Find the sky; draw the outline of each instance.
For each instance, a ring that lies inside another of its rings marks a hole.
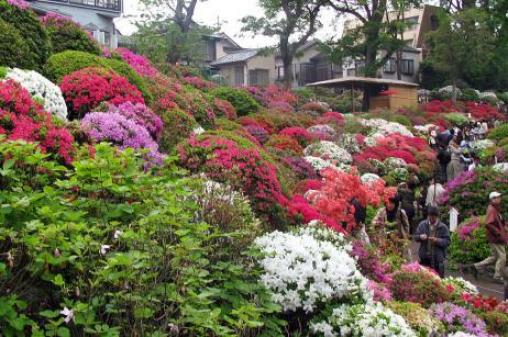
[[[241,32],[242,24],[238,21],[243,17],[248,15],[261,16],[263,13],[258,4],[257,0],[208,0],[205,2],[199,3],[195,13],[194,20],[199,23],[211,26],[216,26],[219,21],[221,24],[221,31],[227,34],[231,37],[244,48],[258,48],[275,45],[277,40],[260,35],[254,37],[250,34]],[[135,32],[135,26],[130,23],[134,18],[128,18],[140,14],[140,7],[137,0],[124,0],[124,17],[116,20],[116,25],[122,34],[129,35]],[[315,37],[324,40],[334,36],[340,36],[342,26],[340,20],[336,19],[335,14],[330,9],[321,14],[321,21],[323,25],[323,29],[318,32]]]

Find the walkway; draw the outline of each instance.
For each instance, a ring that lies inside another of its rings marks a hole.
[[[477,281],[471,274],[465,273],[462,274],[460,271],[447,271],[445,276],[450,276],[461,277],[477,286],[478,289],[482,295],[487,296],[491,296],[503,302],[504,294],[504,288],[502,284],[496,283],[492,281],[492,274],[479,274]]]

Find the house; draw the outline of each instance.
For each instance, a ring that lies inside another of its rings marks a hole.
[[[276,75],[275,59],[272,53],[256,49],[245,49],[225,50],[222,56],[219,49],[217,52],[217,58],[213,61],[208,63],[213,72],[221,77],[226,85],[235,86],[266,86],[275,83]]]
[[[403,13],[402,18],[408,25],[402,35],[406,45],[401,51],[399,60],[400,64],[400,79],[398,78],[397,69],[397,56],[393,55],[383,67],[377,71],[377,77],[385,79],[401,80],[406,82],[419,83],[419,71],[420,65],[426,54],[425,37],[427,33],[437,29],[438,23],[438,15],[439,7],[428,5],[418,8],[411,8]],[[363,60],[354,60],[350,58],[343,61],[343,76],[361,76],[363,71],[364,65]],[[357,19],[345,20],[344,27],[344,34],[347,34],[360,27],[362,23]],[[398,13],[394,12],[389,12],[384,19],[386,21],[393,20],[397,18]],[[378,57],[384,57],[387,51],[380,51]]]
[[[292,68],[294,81],[293,79],[292,87],[300,87],[310,83],[332,79],[342,76],[342,69],[340,65],[333,64],[330,60],[328,56],[323,53],[320,46],[321,43],[318,39],[309,41],[299,48],[293,60]],[[282,59],[278,53],[275,60],[276,66],[277,82],[282,82],[284,75],[284,69]]]
[[[204,61],[206,65],[211,65],[209,64],[217,60],[230,53],[238,51],[243,48],[234,41],[234,40],[224,33],[217,33],[215,34],[203,35],[202,53],[204,56]]]
[[[44,15],[47,13],[54,13],[68,17],[83,26],[84,29],[90,32],[101,45],[113,48],[118,47],[119,33],[114,26],[114,19],[121,16],[123,9],[123,0],[29,0],[30,7],[39,15]]]

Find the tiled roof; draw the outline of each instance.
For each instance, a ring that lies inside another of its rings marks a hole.
[[[257,55],[258,51],[258,49],[243,49],[232,53],[231,53],[220,58],[211,63],[212,66],[214,66],[233,63],[243,62]]]

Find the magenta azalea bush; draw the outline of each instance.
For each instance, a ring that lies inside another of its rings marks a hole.
[[[147,149],[152,160],[156,162],[160,163],[162,159],[162,155],[158,152],[158,144],[152,138],[146,129],[132,120],[128,120],[125,116],[119,113],[111,112],[94,112],[86,115],[81,121],[81,126],[83,130],[93,141],[98,142],[106,141],[118,146],[122,149],[128,148],[139,149]]]
[[[118,48],[113,51],[117,54],[137,72],[140,76],[149,77],[154,76],[158,73],[157,69],[153,67],[148,59],[143,56],[134,53],[128,49],[124,48]]]
[[[137,124],[145,128],[155,140],[160,139],[163,129],[163,123],[160,117],[153,112],[150,108],[143,104],[139,103],[126,102],[119,105],[110,105],[108,111],[110,113],[117,113],[123,115],[126,119],[134,121]]]

